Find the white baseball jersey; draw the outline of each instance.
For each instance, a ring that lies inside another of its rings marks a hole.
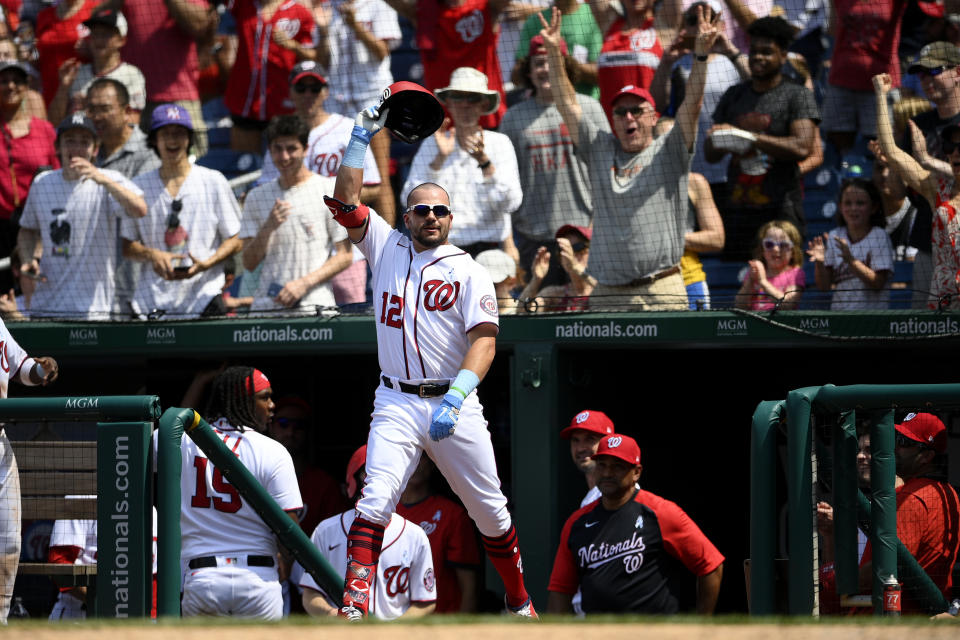
[[[352,120],[333,112],[325,121],[310,131],[306,156],[303,162],[311,171],[319,175],[335,178],[349,142],[354,124]],[[381,184],[381,177],[372,151],[368,148],[364,157],[363,176],[363,184],[368,186]],[[258,183],[263,184],[280,176],[269,152],[265,154],[262,173]]]
[[[0,398],[8,398],[9,381],[19,375],[28,376],[30,367],[23,369],[28,357],[26,352],[12,336],[2,320],[0,320]],[[25,379],[21,377],[21,383]]]
[[[478,325],[489,323],[498,327],[498,309],[494,287],[489,273],[465,252],[453,245],[447,244],[416,253],[411,241],[371,211],[366,233],[358,246],[369,262],[373,275],[372,287],[380,368],[385,375],[405,380],[454,379],[470,346],[467,333]]]
[[[330,59],[327,76],[330,82],[330,93],[325,105],[328,111],[350,115],[355,114],[362,109],[376,104],[383,89],[394,82],[390,69],[391,59],[389,55],[380,60],[376,60],[354,31],[344,23],[339,7],[345,0],[334,0],[330,3],[331,21],[328,31],[329,39]],[[402,36],[396,12],[382,0],[354,0],[352,4],[356,22],[373,35],[375,39],[385,41],[391,51],[400,41]]]
[[[97,521],[93,519],[81,519],[77,520],[55,520],[49,543],[50,547],[78,547],[81,551],[73,564],[80,565],[92,565],[96,563],[97,543]],[[48,619],[54,621],[64,619],[84,619],[88,616],[83,601],[67,591],[60,591]],[[69,496],[65,498],[94,497],[96,496]]]
[[[156,170],[137,176],[134,181],[143,191],[149,211],[144,218],[134,219],[124,218],[121,233],[123,238],[138,241],[148,247],[176,253],[191,254],[200,261],[211,257],[223,242],[240,231],[240,213],[239,206],[225,177],[217,171],[194,164],[175,198],[170,195]],[[134,297],[134,305],[141,314],[158,309],[165,310],[167,320],[199,315],[210,301],[221,292],[225,279],[223,270],[216,268],[205,271],[188,280],[166,281],[156,275],[149,265],[142,269]],[[168,228],[174,199],[182,203],[178,215],[180,225],[172,230]]]
[[[282,189],[277,178],[254,189],[246,196],[240,237],[246,240],[255,237],[268,218],[277,199],[291,203],[291,214],[271,235],[268,241],[251,310],[278,309],[283,308],[274,302],[274,298],[287,283],[320,269],[336,250],[336,243],[347,239],[346,230],[334,220],[324,208],[316,206],[323,201],[324,194],[333,192],[335,182],[333,178],[311,175],[307,180],[289,189]],[[336,303],[329,279],[309,290],[299,302],[299,307],[311,306],[333,307]]]
[[[44,249],[41,270],[47,279],[37,282],[30,309],[31,316],[60,315],[95,319],[108,317],[113,305],[117,259],[116,219],[124,215],[124,209],[104,187],[89,179],[65,180],[62,169],[43,173],[34,180],[27,198],[20,227],[40,232]],[[143,192],[128,179],[116,171],[100,169],[109,179],[138,194]]]
[[[421,527],[395,513],[385,530],[382,549],[378,564],[376,577],[371,586],[370,616],[384,620],[391,620],[399,617],[414,603],[432,603],[436,601],[436,586],[430,545],[426,534]],[[356,512],[352,509],[322,521],[312,534],[310,539],[335,570],[345,574],[347,563],[346,550],[348,533],[355,517]],[[299,585],[327,594],[309,574],[304,572]]]
[[[195,557],[251,555],[275,555],[278,550],[276,536],[250,505],[243,500],[239,493],[209,461],[193,440],[184,435],[181,445],[182,464],[181,483],[181,546],[183,563]],[[218,436],[237,457],[283,510],[302,509],[302,503],[293,463],[289,452],[278,442],[251,429],[238,431],[222,418],[211,424]]]

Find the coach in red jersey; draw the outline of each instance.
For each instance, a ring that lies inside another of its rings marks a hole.
[[[721,582],[724,557],[678,505],[637,487],[642,470],[640,449],[632,438],[613,433],[602,440],[595,455],[597,484],[603,497],[575,512],[565,523],[548,587],[549,592],[548,609],[549,613],[570,613],[573,596],[580,588],[584,613],[677,613],[679,604],[671,585],[673,581],[665,554],[676,558],[697,577],[697,613],[712,614],[715,608]]]

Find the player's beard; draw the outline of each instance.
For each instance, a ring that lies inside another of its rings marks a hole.
[[[448,238],[449,228],[442,225],[439,225],[439,234],[435,237],[429,237],[425,236],[423,227],[420,228],[414,237],[419,244],[427,249],[431,249],[446,243]]]

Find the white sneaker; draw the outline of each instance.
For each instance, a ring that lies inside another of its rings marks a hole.
[[[525,618],[529,618],[539,620],[539,617],[534,608],[532,603],[532,599],[528,598],[525,603],[518,607],[510,607],[505,596],[505,603],[506,613],[513,616]]]
[[[363,612],[359,609],[353,606],[346,606],[339,609],[338,616],[344,618],[350,622],[361,622],[364,617]]]

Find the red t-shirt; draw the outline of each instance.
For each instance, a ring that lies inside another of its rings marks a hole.
[[[898,55],[902,19],[908,0],[872,0],[865,2],[858,0],[836,0],[837,29],[829,81],[832,85],[858,91],[873,91],[872,76],[882,73],[889,73],[894,87],[900,87],[900,67]]]
[[[29,134],[19,138],[12,138],[5,123],[0,129],[3,138],[0,144],[0,167],[4,167],[0,172],[0,219],[9,219],[16,207],[23,207],[34,176],[39,168],[44,167],[55,169],[61,167],[54,148],[55,130],[48,121],[35,118],[31,118]],[[16,189],[11,176],[16,176]]]
[[[140,69],[146,80],[147,101],[153,102],[192,101],[200,99],[197,87],[199,68],[196,43],[193,38],[179,27],[167,9],[165,3],[154,0],[124,0],[122,11],[128,23],[127,41],[121,52],[122,59]],[[205,7],[209,6],[205,0],[186,0],[190,3]]]
[[[420,526],[427,534],[430,542],[437,587],[436,613],[447,613],[458,612],[460,608],[461,592],[455,571],[457,567],[479,567],[480,557],[475,532],[471,521],[461,506],[441,496],[430,496],[420,502],[410,505],[398,504],[396,510],[398,514]]]
[[[270,20],[264,21],[259,13],[259,4],[251,0],[232,0],[229,7],[236,20],[239,40],[236,62],[228,79],[224,101],[230,112],[236,115],[260,121],[267,121],[277,114],[292,113],[292,105],[289,101],[289,75],[297,60],[296,53],[277,44],[273,38],[274,31],[280,30],[293,40],[311,48],[316,46],[317,32],[311,12],[302,5],[292,0],[288,0],[277,8]]]
[[[598,83],[600,90],[600,99],[605,111],[609,112],[609,102],[623,86],[632,85],[649,89],[663,51],[651,18],[646,21],[641,28],[624,31],[625,21],[620,17],[611,26],[606,34],[598,61]]]
[[[960,501],[955,491],[950,485],[927,478],[919,477],[908,480],[896,492],[897,518],[897,535],[902,543],[941,591],[947,600],[951,600],[952,578],[951,571],[956,560],[960,543]],[[902,614],[927,614],[928,610],[905,589],[902,593]],[[872,545],[868,542],[861,562],[872,561]]]
[[[459,67],[472,67],[486,74],[489,89],[499,91],[501,98],[498,111],[481,119],[481,126],[495,129],[506,110],[506,105],[497,50],[498,33],[492,18],[489,0],[466,0],[461,6],[453,7],[440,3],[437,8],[438,12],[433,29],[432,48],[428,49],[421,48],[421,58],[424,69],[424,86],[431,91],[448,86],[452,72]]]
[[[79,41],[89,35],[89,30],[82,23],[89,18],[94,8],[100,4],[98,0],[87,0],[75,14],[64,20],[58,18],[55,6],[50,6],[40,11],[37,16],[35,31],[38,56],[37,67],[41,77],[43,98],[48,108],[54,97],[59,86],[59,67],[70,58],[79,58],[76,47]]]
[[[572,595],[580,588],[584,613],[636,613],[669,614],[677,612],[679,599],[673,592],[671,565],[665,562],[664,553],[679,560],[693,575],[702,576],[709,574],[722,564],[724,557],[678,505],[645,490],[637,490],[633,499],[614,511],[605,510],[600,499],[576,511],[565,523],[548,586],[549,591]]]

